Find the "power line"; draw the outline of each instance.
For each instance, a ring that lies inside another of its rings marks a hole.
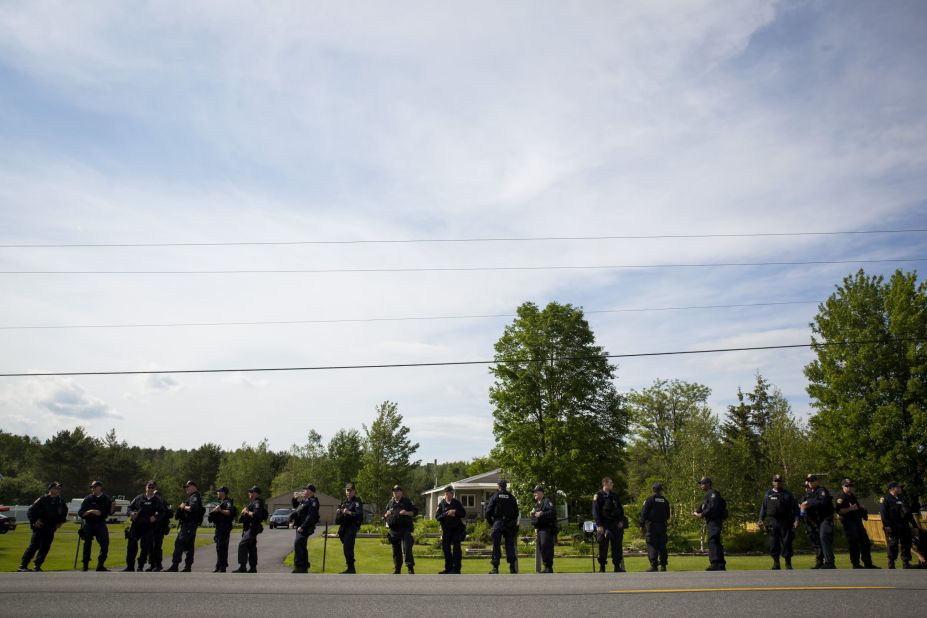
[[[925,233],[927,229],[886,229],[882,230],[781,232],[755,233],[672,234],[648,235],[549,236],[525,237],[485,237],[439,238],[324,240],[268,241],[128,243],[92,243],[0,244],[0,248],[26,249],[31,248],[130,248],[269,246],[320,245],[402,244],[477,243],[512,242],[586,241],[623,240],[686,239],[823,236]]]
[[[515,266],[459,267],[425,267],[379,268],[311,269],[232,269],[210,270],[154,270],[140,271],[136,270],[48,271],[0,271],[0,275],[212,275],[263,274],[325,274],[348,273],[382,273],[520,271],[579,270],[663,269],[668,268],[756,267],[761,266],[789,266],[888,263],[906,263],[927,261],[927,258],[895,258],[891,259],[841,260],[778,261],[774,262],[742,262],[667,264],[588,265]]]
[[[208,369],[103,371],[20,373],[0,373],[0,377],[54,377],[87,376],[142,375],[230,373],[283,372],[369,369],[410,368],[480,365],[491,365],[511,363],[534,363],[554,361],[573,361],[590,360],[594,358],[632,358],[736,352],[791,349],[821,347],[878,344],[884,344],[920,340],[912,339],[876,340],[827,342],[817,343],[706,349],[676,351],[611,354],[593,357],[564,357],[532,359],[508,359],[503,361],[489,360],[432,362],[428,363],[410,363],[280,367]]]
[[[507,313],[503,314],[489,314],[426,316],[357,318],[263,321],[192,322],[157,323],[113,324],[34,325],[24,325],[0,326],[0,330],[114,329],[133,328],[207,327],[238,326],[322,324],[357,323],[478,319],[501,318],[512,318],[516,314]],[[732,308],[742,308],[810,304],[819,304],[821,301],[782,301],[778,302],[706,305],[641,308],[624,308],[593,310],[584,310],[584,314],[605,314],[643,312],[652,312]]]

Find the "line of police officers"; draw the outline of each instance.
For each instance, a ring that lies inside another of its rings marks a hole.
[[[761,503],[758,525],[767,532],[774,570],[792,568],[794,532],[803,521],[816,557],[815,569],[835,569],[833,548],[834,514],[841,516],[853,568],[879,568],[872,563],[870,540],[862,523],[869,516],[853,492],[854,481],[845,478],[836,500],[813,473],[805,478],[805,493],[800,502],[782,486],[782,477],[776,474]],[[184,483],[186,498],[173,510],[158,494],[155,481],[147,481],[144,492],[133,499],[128,508],[126,571],[162,571],[162,542],[173,516],[179,523],[169,572],[190,571],[194,560],[196,532],[206,511],[195,480]],[[888,541],[888,568],[894,569],[900,552],[903,568],[912,568],[912,545],[917,542],[923,554],[926,541],[914,515],[918,511],[902,496],[903,486],[892,481],[881,501],[880,514]],[[598,547],[599,572],[605,572],[610,550],[614,572],[623,572],[623,537],[629,523],[611,477],[605,477],[591,504]],[[485,516],[492,532],[491,574],[498,574],[503,542],[510,573],[519,573],[516,547],[520,517],[517,500],[508,490],[507,480],[499,480],[498,489],[486,505]],[[53,481],[27,512],[33,534],[18,570],[29,571],[28,564],[35,558],[33,571],[40,571],[57,529],[67,519],[67,506],[60,496],[61,484]],[[106,521],[113,511],[113,500],[103,492],[103,482],[94,481],[77,514],[83,520],[79,533],[84,542],[83,571],[89,570],[94,539],[100,545],[96,571],[105,571],[109,540]],[[383,516],[393,550],[394,575],[400,573],[404,561],[408,574],[414,574],[413,528],[418,509],[396,484]],[[639,525],[646,542],[651,572],[667,570],[667,530],[673,513],[662,484],[656,482],[641,511]],[[435,515],[441,526],[445,567],[440,574],[460,574],[466,513],[452,486],[446,486]],[[295,529],[293,573],[309,573],[308,543],[318,522],[320,506],[314,485],[308,484],[293,496],[290,519]],[[692,516],[706,520],[710,572],[727,570],[721,536],[724,519],[728,517],[726,503],[708,476],[698,481],[705,497]],[[257,538],[268,515],[258,486],[248,489],[248,503],[238,516],[244,528],[238,548],[238,573],[257,573]],[[334,514],[347,568],[341,574],[356,574],[354,544],[363,518],[363,505],[352,482],[345,485],[345,498]],[[553,553],[558,527],[555,507],[540,484],[533,489],[535,502],[529,516],[537,532],[537,545],[545,573],[553,573]],[[218,504],[208,513],[208,521],[214,524],[217,560],[214,572],[227,572],[230,533],[237,512],[227,487],[217,489]]]

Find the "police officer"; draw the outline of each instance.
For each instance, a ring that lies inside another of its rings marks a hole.
[[[404,555],[408,574],[414,574],[414,558],[412,553],[413,539],[414,518],[418,513],[418,509],[408,498],[403,496],[403,489],[397,484],[392,489],[393,497],[388,503],[383,517],[389,530],[389,538],[393,552],[394,574],[400,574]]]
[[[500,543],[503,538],[505,542],[505,551],[510,573],[518,573],[518,567],[516,541],[519,528],[519,512],[516,498],[507,489],[507,480],[502,479],[497,482],[498,491],[490,499],[486,506],[485,513],[487,523],[491,526],[491,536],[493,544],[491,556],[492,569],[489,574],[498,574],[498,569],[501,559],[501,552]]]
[[[96,480],[90,485],[91,493],[83,499],[77,515],[82,518],[81,537],[84,541],[83,558],[83,571],[88,571],[91,558],[91,549],[94,538],[99,545],[99,552],[96,570],[102,572],[109,571],[104,565],[108,554],[109,540],[108,529],[106,523],[108,517],[112,514],[113,502],[109,496],[103,493],[103,482]]]
[[[240,520],[243,525],[243,533],[238,546],[238,557],[239,567],[234,573],[256,573],[256,566],[258,561],[257,542],[257,537],[263,530],[262,522],[266,520],[268,515],[266,507],[261,495],[261,489],[257,486],[252,486],[248,491],[248,505],[241,510]]]
[[[536,529],[537,542],[544,568],[542,573],[553,573],[554,546],[556,542],[557,528],[557,517],[554,505],[550,499],[546,497],[543,486],[538,485],[533,488],[535,503],[531,513],[532,522]]]
[[[602,489],[595,494],[592,505],[592,515],[596,525],[596,530],[599,549],[599,572],[604,574],[607,561],[608,548],[610,544],[614,572],[624,572],[623,561],[623,536],[627,521],[619,496],[613,490],[614,484],[611,478],[605,476],[602,480]]]
[[[216,491],[219,502],[211,511],[208,516],[208,520],[215,525],[214,539],[216,546],[217,560],[214,572],[226,572],[228,567],[229,540],[236,512],[233,501],[229,496],[229,488],[221,485]]]
[[[871,543],[862,521],[868,519],[868,511],[860,505],[858,500],[853,491],[855,484],[851,479],[844,479],[841,484],[842,492],[837,495],[835,502],[835,510],[842,520],[845,534],[848,544],[852,568],[857,569],[863,568],[872,569],[880,568],[873,564],[871,554]],[[862,564],[859,562],[862,557]]]
[[[887,484],[888,492],[882,497],[880,511],[882,522],[888,541],[888,569],[895,569],[895,563],[899,553],[899,546],[904,569],[911,569],[911,560],[912,538],[911,529],[918,526],[907,504],[901,496],[902,488],[898,483],[893,481]]]
[[[61,483],[55,481],[48,484],[47,489],[47,494],[37,499],[26,512],[32,531],[30,543],[24,553],[18,571],[23,572],[29,572],[28,564],[35,556],[34,572],[42,572],[41,567],[53,542],[56,529],[67,520],[67,504],[60,498]]]
[[[815,564],[811,569],[820,569],[823,565],[823,553],[821,548],[820,531],[816,522],[812,521],[807,515],[806,511],[800,508],[799,515],[800,521],[805,524],[805,532],[813,551],[815,555]],[[804,494],[800,501],[800,504],[806,502],[813,494],[807,476],[803,484]]]
[[[836,569],[833,548],[834,529],[833,518],[834,512],[833,499],[828,489],[820,485],[818,476],[811,474],[806,477],[808,484],[808,491],[799,507],[805,512],[805,520],[816,527],[819,535],[821,562],[816,564],[813,568],[830,569]]]
[[[152,549],[153,534],[154,529],[160,518],[164,513],[164,503],[155,491],[156,485],[155,481],[149,480],[145,486],[145,492],[135,497],[126,509],[131,522],[128,539],[126,567],[123,571],[130,572],[137,570],[135,560],[138,555],[138,570],[142,571]]]
[[[186,558],[183,572],[190,572],[194,561],[196,533],[205,513],[200,493],[196,481],[189,480],[183,485],[187,496],[177,507],[177,518],[179,522],[179,530],[175,542],[172,565],[166,572],[178,572],[179,564],[186,554]]]
[[[760,509],[758,525],[767,532],[769,543],[769,551],[773,561],[772,570],[781,570],[780,556],[784,558],[786,570],[792,570],[791,560],[793,553],[794,530],[799,526],[799,510],[797,502],[794,496],[782,486],[782,476],[777,474],[772,477],[772,488],[766,492]]]
[[[671,518],[671,507],[669,502],[663,494],[664,485],[659,482],[652,485],[653,494],[646,499],[642,508],[640,518],[640,526],[646,542],[650,567],[647,571],[652,572],[659,570],[665,572],[668,560],[667,545],[667,532],[668,524]]]
[[[461,543],[466,534],[466,527],[465,523],[466,511],[463,505],[455,496],[454,487],[449,485],[444,490],[444,498],[439,502],[435,516],[441,525],[442,533],[441,543],[445,561],[445,568],[438,574],[461,574],[462,556]]]
[[[319,520],[320,502],[315,496],[316,488],[312,483],[304,486],[301,499],[293,498],[293,505],[294,509],[290,516],[295,528],[294,553],[294,568],[292,573],[308,573],[310,565],[307,546],[309,537],[315,532],[315,527]]]
[[[336,511],[335,521],[339,526],[338,535],[343,545],[343,551],[346,564],[346,569],[341,574],[356,574],[354,549],[356,536],[364,518],[362,501],[357,497],[355,485],[349,482],[345,487],[345,499]]]
[[[145,572],[159,572],[163,570],[163,542],[165,537],[170,533],[171,526],[171,522],[175,514],[173,509],[169,503],[163,497],[159,490],[155,490],[155,495],[162,500],[163,511],[158,515],[158,521],[153,525],[152,534],[151,549],[149,555],[149,565]]]
[[[721,536],[722,535],[723,521],[726,516],[726,509],[724,501],[719,492],[712,487],[712,478],[705,476],[698,483],[704,494],[703,501],[693,514],[695,516],[705,520],[707,529],[707,538],[710,564],[705,571],[726,571],[726,563]]]

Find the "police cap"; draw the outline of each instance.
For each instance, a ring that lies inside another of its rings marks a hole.
[[[354,483],[352,482],[348,482],[345,486],[345,490],[354,490],[356,489]]]
[[[260,495],[261,491],[260,487],[256,486],[253,486],[248,489],[248,493],[256,493]]]
[[[50,490],[54,488],[60,488],[64,486],[61,483],[56,481],[52,481],[47,485],[47,489]]]
[[[226,486],[221,486],[215,491],[220,492],[227,494],[229,493],[229,488]]]
[[[196,482],[192,480],[188,480],[184,483],[183,487],[193,486],[198,488],[198,486]]]
[[[805,480],[809,482],[814,482],[818,481],[818,479],[817,475],[813,474],[808,474]]]
[[[403,491],[402,487],[398,484],[397,484],[392,487],[392,491]]]
[[[780,474],[776,474],[772,477],[772,481],[775,482],[782,482],[783,479],[781,475]]]
[[[502,489],[506,489],[508,484],[507,480],[503,479],[501,479],[497,482],[497,486]]]
[[[447,493],[454,493],[455,491],[454,487],[451,485],[449,485],[444,488],[444,492]]]
[[[156,487],[157,485],[155,481],[154,480],[150,480],[146,482],[146,488],[149,487]]]
[[[887,483],[887,489],[891,490],[892,489],[896,487],[899,487],[900,485],[898,482],[894,481]]]
[[[654,483],[652,486],[652,491],[656,492],[664,490],[665,486],[661,483]]]
[[[713,480],[709,477],[705,476],[697,483],[700,485],[706,485],[704,484],[711,485]]]
[[[103,485],[102,481],[96,480],[92,482],[90,486],[91,489],[98,486],[100,487],[104,486]]]
[[[852,486],[854,485],[854,481],[848,478],[844,478],[841,484],[843,487]]]
[[[305,485],[303,489],[312,491],[314,493],[316,492],[316,488],[314,484],[308,483],[310,484]]]
[[[544,493],[544,487],[541,485],[536,485],[533,489],[532,491],[535,492],[539,492]]]

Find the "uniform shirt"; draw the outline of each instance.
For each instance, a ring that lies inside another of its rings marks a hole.
[[[719,521],[723,520],[723,511],[721,503],[721,497],[720,493],[712,488],[705,492],[702,503],[696,512],[701,513],[706,521]]]
[[[253,515],[246,515],[242,512],[241,521],[243,525],[243,530],[248,530],[260,528],[260,524],[267,519],[268,514],[262,497],[257,497],[250,502],[244,510],[248,510]]]
[[[486,516],[487,522],[491,524],[497,521],[501,521],[505,523],[510,523],[518,520],[518,506],[516,498],[506,490],[500,490],[491,497],[486,507]]]
[[[359,527],[363,521],[363,506],[362,501],[356,496],[342,502],[339,508],[343,510],[341,526],[355,526]]]
[[[389,501],[386,509],[390,514],[388,517],[388,527],[394,530],[412,529],[414,526],[414,518],[418,513],[418,508],[413,504],[409,498],[404,496],[398,500],[394,498]],[[399,515],[400,510],[410,511],[414,515]]]
[[[908,506],[901,495],[895,496],[890,493],[884,495],[881,501],[880,511],[883,527],[894,527],[914,526],[915,522],[912,514]]]
[[[78,515],[88,523],[105,522],[112,512],[113,503],[111,497],[105,494],[98,496],[91,494],[84,498],[78,511]],[[84,515],[89,510],[98,510],[101,514]]]
[[[597,527],[602,527],[613,528],[624,522],[624,511],[619,496],[614,492],[606,492],[603,490],[597,492],[593,500],[592,509],[592,514]]]
[[[852,492],[848,493],[842,491],[835,497],[835,510],[844,522],[861,522],[868,514],[866,510],[862,508],[858,510],[841,513],[841,510],[845,509],[855,504],[859,504],[857,497]]]
[[[190,512],[179,508],[178,517],[182,526],[187,528],[192,527],[198,527],[202,522],[204,508],[202,505],[201,497],[199,492],[194,492],[185,498],[181,504],[191,507]]]
[[[214,525],[218,529],[230,529],[233,524],[233,519],[235,510],[233,500],[228,497],[221,501],[218,508],[222,510],[230,511],[230,515],[226,515],[220,512],[216,512],[212,513]]]
[[[532,510],[532,522],[535,527],[540,530],[547,530],[556,526],[557,517],[554,505],[550,499],[545,496],[536,502]],[[540,513],[539,517],[534,517],[533,513]]]
[[[303,532],[308,532],[308,529],[314,527],[319,520],[319,514],[320,504],[318,498],[313,496],[299,501],[297,506],[291,517],[298,531]]]
[[[67,506],[60,496],[56,497],[46,494],[35,501],[30,507],[26,513],[31,525],[41,521],[43,526],[53,528],[67,520]]]
[[[667,498],[661,495],[654,494],[646,499],[641,511],[640,520],[640,526],[644,528],[647,522],[661,523],[665,523],[671,518],[671,507]]]
[[[459,529],[465,526],[466,511],[461,502],[456,498],[452,498],[450,502],[443,499],[439,502],[435,517],[440,523],[442,529],[446,531]],[[446,514],[451,510],[455,510],[454,517]]]
[[[163,517],[165,510],[164,504],[160,497],[156,495],[149,497],[144,494],[140,494],[134,498],[127,508],[127,514],[138,513],[132,525],[144,527],[155,525],[150,520],[151,515],[157,518]]]
[[[821,522],[832,518],[834,513],[833,499],[826,487],[820,486],[815,489],[808,491],[805,499],[808,504],[806,511],[807,516],[816,522]]]
[[[791,524],[798,515],[800,510],[794,496],[788,491],[784,489],[769,489],[766,493],[763,500],[759,514],[759,520],[764,521],[768,518],[773,519],[779,522]]]

